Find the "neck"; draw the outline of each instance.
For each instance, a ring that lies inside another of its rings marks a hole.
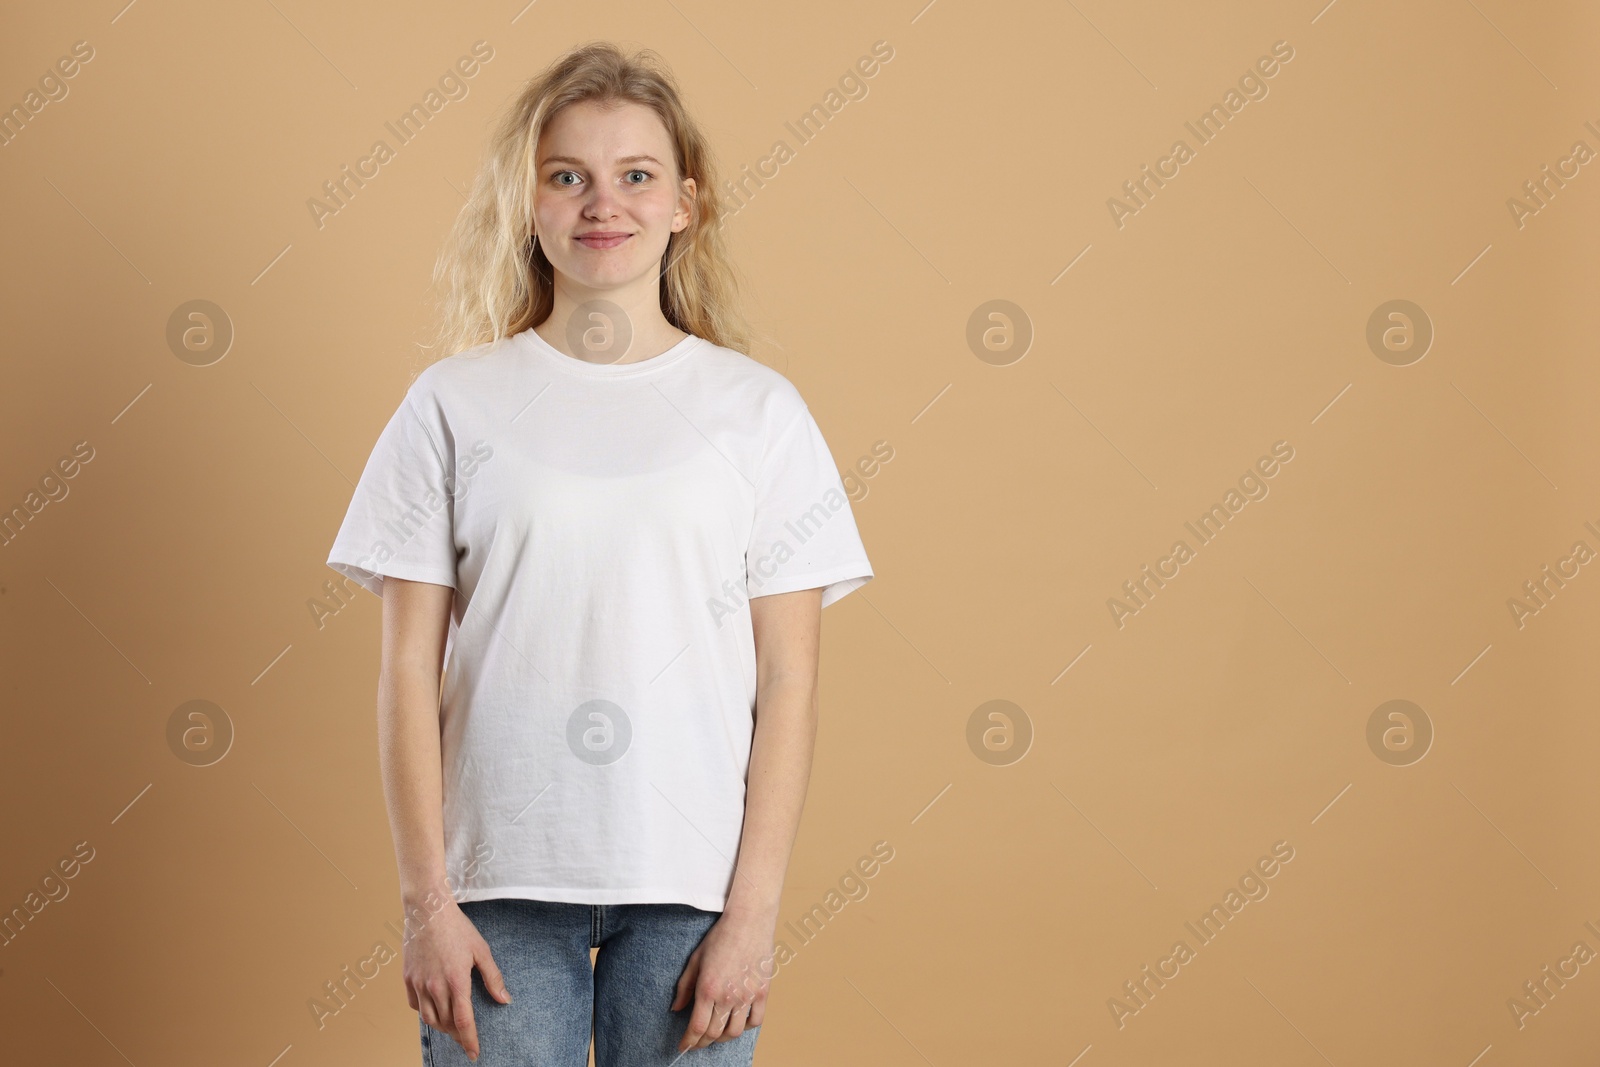
[[[631,363],[653,358],[680,342],[687,334],[670,323],[661,311],[656,282],[650,278],[649,291],[575,289],[558,276],[551,314],[534,329],[539,336],[557,350],[574,358],[601,363]]]

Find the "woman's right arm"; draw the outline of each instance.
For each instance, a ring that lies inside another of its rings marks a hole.
[[[383,585],[382,649],[378,695],[379,757],[406,919],[403,969],[408,1001],[430,1026],[453,1036],[473,1060],[479,1055],[471,1005],[471,970],[476,964],[488,990],[504,1004],[511,999],[485,940],[455,902],[446,875],[443,839],[442,772],[439,721],[440,686],[445,640],[455,590],[447,586],[386,576]]]

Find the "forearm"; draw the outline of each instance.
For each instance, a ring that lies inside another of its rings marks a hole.
[[[758,690],[756,716],[747,780],[744,822],[736,868],[725,911],[734,914],[776,921],[782,887],[805,800],[813,754],[817,723],[817,691],[814,676],[775,679]]]
[[[449,897],[443,841],[442,779],[438,708],[438,681],[421,669],[386,666],[380,675],[378,705],[380,765],[392,836],[394,841],[403,903],[408,912],[432,893]]]

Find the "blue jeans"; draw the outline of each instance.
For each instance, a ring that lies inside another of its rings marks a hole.
[[[586,1067],[592,1032],[596,1067],[696,1067],[749,1067],[760,1028],[748,1028],[737,1038],[680,1054],[677,1047],[690,1022],[694,1004],[675,1012],[669,1009],[688,958],[721,914],[678,903],[595,905],[504,898],[464,902],[459,905],[487,942],[513,1001],[504,1005],[490,997],[476,968],[472,971],[472,1009],[481,1051],[474,1064],[452,1036],[435,1029],[419,1016],[423,1064],[432,1067]],[[590,948],[599,948],[592,967]]]

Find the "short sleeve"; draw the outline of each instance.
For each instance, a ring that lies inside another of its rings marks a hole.
[[[414,388],[408,392],[378,438],[364,468],[326,563],[380,597],[385,576],[455,587],[457,582],[453,503],[446,453],[450,440],[437,405],[426,400],[418,406]]]
[[[874,577],[839,474],[819,427],[804,407],[767,451],[757,475],[754,519],[746,555],[747,593],[750,598],[817,587],[823,588],[821,607],[827,607]]]

